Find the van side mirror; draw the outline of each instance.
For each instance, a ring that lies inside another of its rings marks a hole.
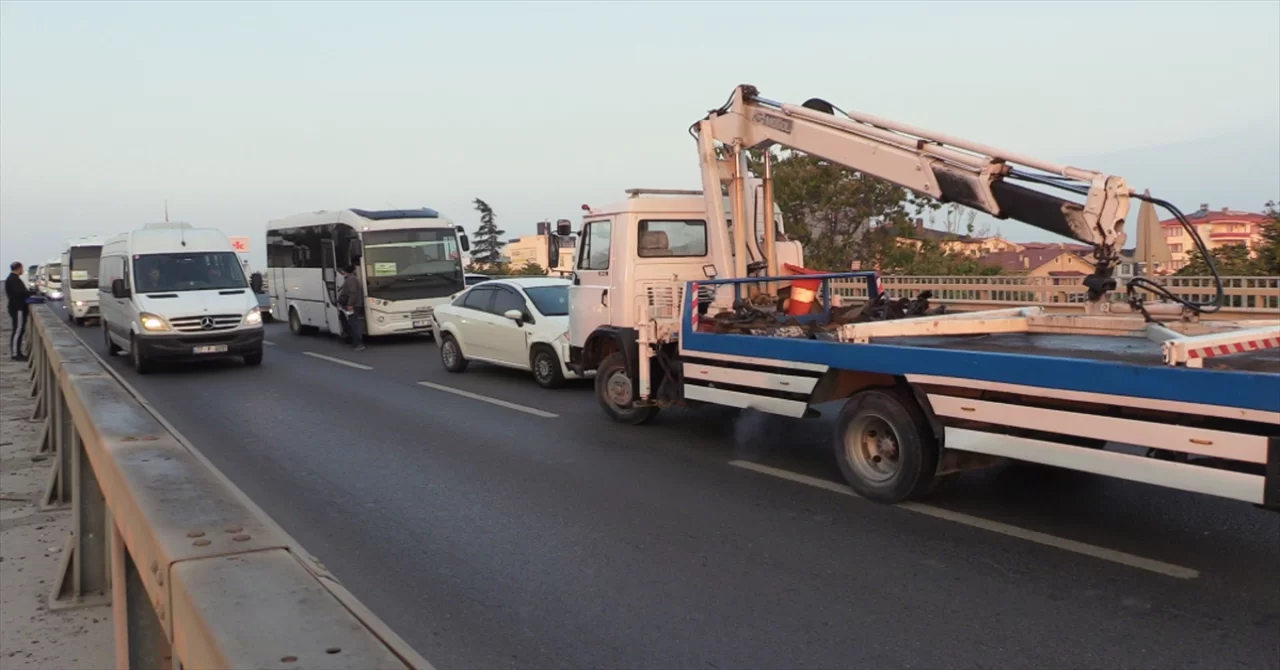
[[[117,299],[123,299],[131,297],[131,291],[127,286],[125,282],[121,277],[116,279],[112,280],[111,287],[112,296]]]
[[[353,262],[363,257],[362,242],[358,239],[353,239],[349,241],[348,253],[349,259]]]

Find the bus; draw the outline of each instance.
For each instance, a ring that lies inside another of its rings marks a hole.
[[[433,209],[422,208],[403,210],[377,210],[349,209],[300,214],[268,222],[266,236],[268,293],[276,318],[287,318],[291,332],[298,335],[321,331],[345,337],[345,317],[337,307],[337,292],[342,283],[341,268],[352,264],[366,294],[365,317],[367,335],[373,337],[396,334],[432,333],[432,310],[465,288],[462,254],[471,248],[464,229]]]
[[[99,318],[99,301],[98,290],[100,257],[104,240],[98,236],[82,237],[68,242],[61,256],[61,266],[65,279],[63,283],[63,292],[69,320],[77,326],[83,326],[88,318]]]
[[[48,300],[59,301],[63,299],[61,271],[61,257],[55,257],[46,261],[40,268],[37,274],[36,287],[36,292]]]

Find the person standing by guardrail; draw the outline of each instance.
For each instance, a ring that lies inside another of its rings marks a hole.
[[[364,296],[359,278],[355,275],[355,266],[347,265],[342,270],[344,277],[344,282],[337,295],[339,306],[346,314],[347,329],[350,335],[354,351],[360,351],[364,350],[363,342]]]
[[[11,359],[15,361],[26,361],[27,357],[22,354],[21,347],[29,314],[29,309],[27,301],[32,295],[30,290],[22,279],[23,266],[21,262],[15,261],[10,266],[11,274],[5,279],[5,290],[7,301],[7,310],[12,323],[12,330],[10,344]]]

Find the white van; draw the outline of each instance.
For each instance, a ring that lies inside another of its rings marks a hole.
[[[145,374],[156,360],[181,360],[238,356],[251,366],[260,365],[263,359],[263,326],[257,299],[250,289],[238,256],[229,239],[218,229],[196,228],[184,223],[154,224],[111,238],[102,248],[99,290],[101,321],[106,345],[110,356],[128,349],[135,371]]]

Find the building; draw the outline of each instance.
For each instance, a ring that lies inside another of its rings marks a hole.
[[[1232,210],[1226,207],[1211,212],[1208,203],[1203,203],[1197,211],[1186,215],[1187,220],[1196,230],[1208,249],[1212,250],[1229,245],[1242,245],[1249,249],[1252,256],[1262,242],[1262,228],[1270,219],[1263,214]],[[1172,270],[1180,269],[1189,262],[1191,253],[1195,246],[1193,240],[1176,218],[1160,221],[1172,258]]]
[[[945,253],[980,257],[992,254],[1015,252],[1020,251],[1024,246],[998,236],[988,237],[977,237],[965,234],[952,233],[945,231],[926,227],[922,219],[918,219],[914,222],[912,237],[897,237],[897,244],[919,249],[923,240],[935,240]]]
[[[1092,250],[1082,245],[1039,243],[1027,243],[1021,251],[1009,251],[987,254],[983,257],[987,263],[1000,266],[1006,273],[1030,276],[1063,278],[1087,276],[1094,271],[1095,265],[1088,257]]]
[[[538,234],[511,239],[501,250],[501,261],[508,264],[513,272],[521,269],[530,263],[535,263],[550,274],[565,274],[572,271],[574,255],[576,247],[576,235],[559,239],[558,256],[558,267],[554,271],[550,269],[549,246],[547,237],[551,230],[551,223],[543,221],[537,224]]]

